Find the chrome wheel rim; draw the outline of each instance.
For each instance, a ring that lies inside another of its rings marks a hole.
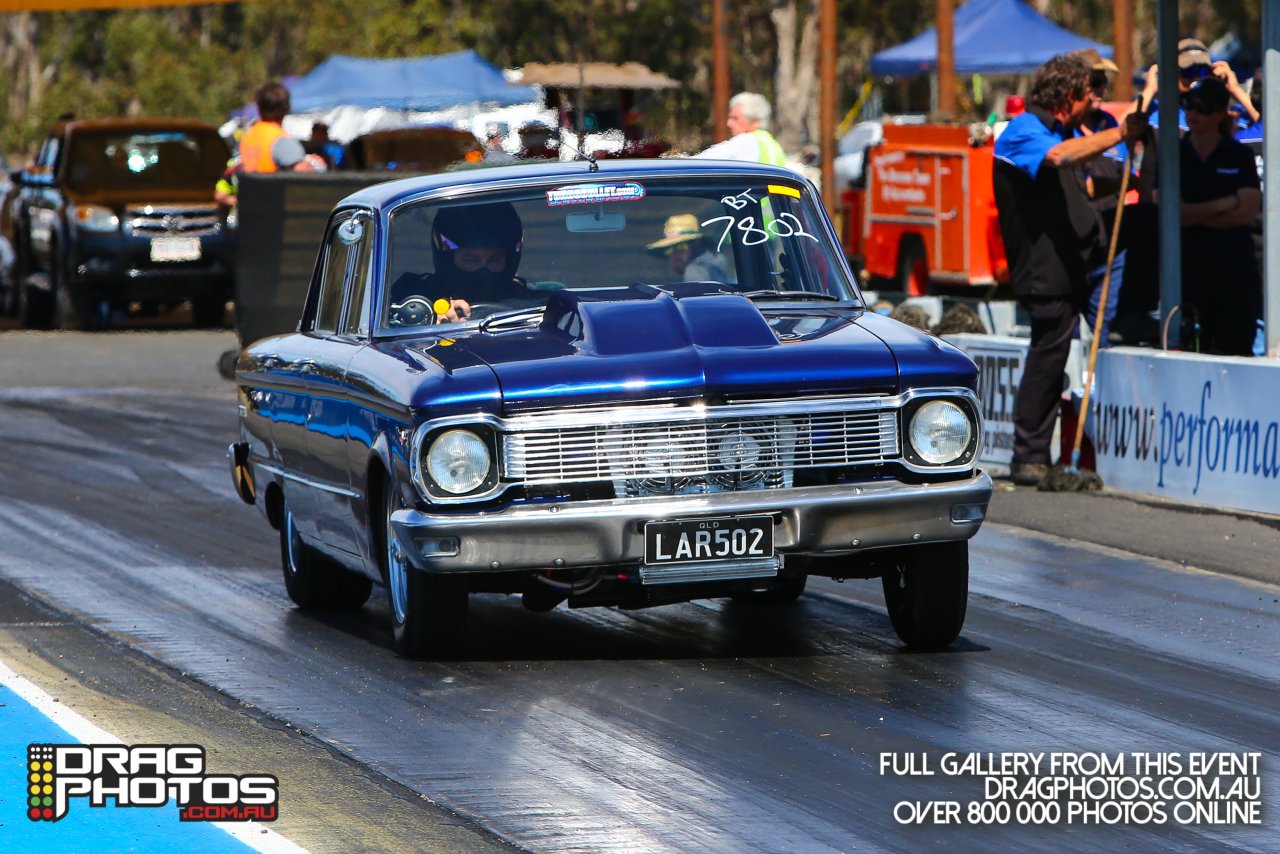
[[[407,611],[407,584],[408,572],[405,559],[397,541],[391,523],[391,514],[396,509],[393,490],[389,489],[385,517],[385,547],[389,589],[393,615],[397,625],[405,625]]]

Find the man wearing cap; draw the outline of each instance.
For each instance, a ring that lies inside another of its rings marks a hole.
[[[1184,38],[1178,42],[1179,96],[1185,95],[1196,81],[1212,76],[1222,79],[1231,97],[1239,103],[1247,115],[1252,115],[1252,105],[1248,94],[1241,85],[1227,62],[1221,61],[1214,62],[1204,42],[1196,38]],[[1159,127],[1158,102],[1156,95],[1158,88],[1158,65],[1152,65],[1148,70],[1142,97],[1141,109],[1150,112],[1150,120],[1153,127]],[[1179,113],[1179,129],[1184,132],[1188,130],[1185,113],[1180,104]]]
[[[1089,65],[1076,56],[1056,56],[1034,72],[1027,111],[1012,120],[994,148],[993,185],[1000,227],[1009,261],[1013,293],[1031,317],[1031,341],[1014,407],[1015,435],[1011,475],[1016,484],[1035,485],[1047,473],[1061,390],[1062,377],[1082,305],[1088,300],[1088,273],[1106,250],[1099,217],[1090,205],[1077,166],[1098,156],[1116,144],[1140,139],[1148,127],[1142,114],[1130,113],[1120,126],[1078,138],[1074,133],[1090,106]]]
[[[668,258],[672,273],[683,281],[712,281],[732,284],[736,282],[729,259],[722,253],[706,250],[703,237],[697,217],[691,214],[677,214],[667,218],[663,230],[663,237],[645,247],[650,253],[664,255]]]

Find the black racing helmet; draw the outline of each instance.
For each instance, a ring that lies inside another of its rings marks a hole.
[[[520,263],[523,244],[523,225],[513,205],[505,203],[458,205],[441,208],[435,216],[432,229],[432,241],[433,257],[437,274],[454,271],[453,252],[460,248],[486,247],[506,250],[506,266],[503,273],[513,277]]]

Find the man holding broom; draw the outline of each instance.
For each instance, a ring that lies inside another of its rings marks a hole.
[[[1104,263],[1107,246],[1100,218],[1090,204],[1079,166],[1122,142],[1131,143],[1143,137],[1148,122],[1141,113],[1130,113],[1120,126],[1077,137],[1073,134],[1090,107],[1089,66],[1076,56],[1057,56],[1044,63],[1033,75],[1027,111],[1013,119],[996,143],[993,182],[1000,226],[1009,263],[1013,293],[1031,318],[1031,342],[1014,406],[1015,436],[1011,477],[1019,485],[1037,485],[1049,469],[1052,437],[1062,389],[1061,380],[1081,311],[1090,294],[1089,271]]]

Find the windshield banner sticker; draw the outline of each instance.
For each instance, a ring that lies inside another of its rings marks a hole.
[[[641,184],[633,182],[606,184],[582,184],[559,187],[546,191],[548,205],[552,206],[638,200],[646,195],[645,188]]]

